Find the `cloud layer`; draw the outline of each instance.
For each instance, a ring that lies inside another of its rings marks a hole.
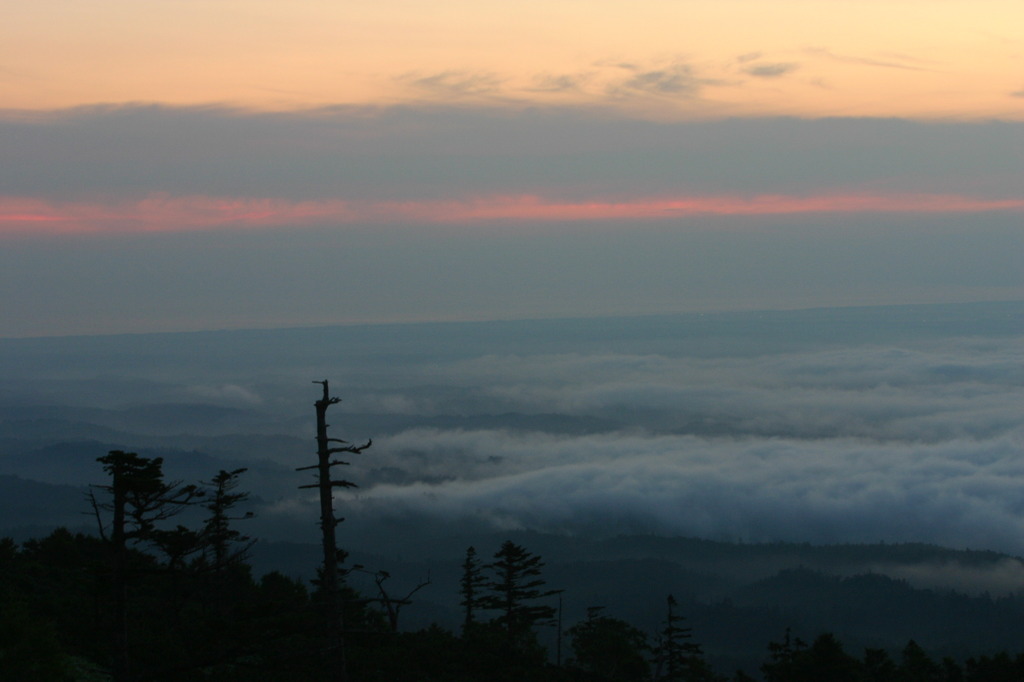
[[[904,121],[771,119],[677,124],[616,120],[563,109],[512,115],[486,111],[328,109],[287,114],[260,114],[220,108],[125,107],[86,108],[59,113],[0,117],[0,156],[18,160],[0,170],[0,233],[25,235],[80,231],[84,233],[314,225],[662,220],[704,215],[766,215],[820,213],[976,213],[1022,209],[1014,179],[1024,171],[1019,124],[923,124]],[[678,65],[652,72],[627,64],[639,89],[679,90],[689,70]],[[467,83],[474,79],[450,74],[432,84]]]
[[[1024,317],[1022,305],[1005,303],[577,320],[367,327],[4,341],[4,401],[22,411],[41,405],[70,405],[69,409],[47,408],[45,415],[104,420],[121,431],[181,438],[192,428],[228,453],[237,433],[283,433],[258,448],[289,470],[308,464],[315,377],[326,377],[343,403],[331,411],[336,435],[354,441],[372,437],[375,445],[343,472],[361,488],[339,495],[339,506],[358,533],[449,528],[532,529],[573,533],[663,533],[747,541],[922,542],[1024,554],[1024,510],[1019,489],[1024,472]],[[261,517],[268,527],[312,529],[315,501],[291,494],[298,482],[276,481]],[[276,457],[273,443],[288,444]]]
[[[451,481],[403,485],[385,484],[372,487],[345,504],[346,509],[367,517],[432,518],[458,523],[484,522],[498,529],[535,529],[556,532],[649,532],[745,541],[876,542],[933,542],[958,547],[997,548],[1020,553],[1022,522],[1017,482],[1024,471],[1020,458],[1021,434],[988,441],[953,440],[939,444],[885,444],[836,439],[813,441],[744,438],[717,440],[690,437],[609,435],[573,439],[511,436],[497,432],[444,433],[408,433],[417,449],[403,452],[407,467],[414,451],[438,468],[446,464]],[[381,444],[389,451],[409,443],[389,439]],[[437,472],[422,471],[425,478]]]
[[[624,119],[568,108],[515,111],[445,108],[328,108],[289,113],[259,113],[221,107],[122,106],[85,108],[47,114],[11,113],[0,117],[0,157],[16,161],[0,166],[0,295],[9,302],[0,335],[260,327],[356,322],[577,316],[883,303],[1012,299],[1024,295],[1024,275],[1012,257],[1021,247],[1019,178],[1024,172],[1020,123],[942,123],[857,119],[755,119],[674,124]],[[688,73],[686,69],[629,67],[652,87]]]
[[[4,195],[67,201],[95,195],[132,200],[152,194],[275,198],[293,200],[389,201],[456,200],[464,197],[538,195],[553,200],[628,200],[637,196],[708,195],[933,194],[956,194],[986,198],[1016,198],[1014,180],[1022,170],[1019,123],[918,123],[894,120],[836,119],[813,121],[780,118],[676,124],[620,120],[568,109],[507,113],[451,109],[326,109],[288,114],[261,114],[221,108],[177,108],[128,106],[79,109],[50,114],[0,116],[0,154],[18,161],[0,170]]]
[[[583,435],[521,430],[510,417],[507,429],[493,430],[416,428],[377,439],[373,455],[358,462],[367,485],[343,503],[350,518],[371,522],[389,519],[414,524],[430,521],[498,528],[597,533],[648,532],[748,541],[875,542],[931,542],[958,547],[1024,552],[1024,506],[1021,501],[1024,394],[1024,345],[1020,338],[997,339],[981,337],[899,345],[842,346],[825,350],[740,357],[599,354],[488,356],[405,371],[410,383],[431,386],[417,391],[389,391],[361,396],[364,409],[399,405],[406,414],[539,413],[598,418],[615,427]]]
[[[863,214],[884,213],[939,214],[1003,212],[1024,212],[1024,199],[990,199],[950,195],[861,195],[801,197],[775,195],[746,197],[734,196],[651,197],[612,201],[593,200],[576,202],[552,201],[536,196],[491,196],[452,201],[365,202],[332,200],[294,201],[283,199],[153,195],[137,201],[101,204],[0,198],[0,235],[39,236],[49,234],[110,234],[161,231],[181,232],[194,230],[237,229],[290,226],[401,224],[412,226],[423,224],[446,224],[451,225],[509,223],[519,226],[536,222],[660,221],[703,216],[767,216],[813,214]]]

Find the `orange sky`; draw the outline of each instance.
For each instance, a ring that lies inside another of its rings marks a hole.
[[[348,1],[194,0],[39,0],[7,6],[0,34],[0,100],[5,108],[50,109],[94,103],[157,102],[184,105],[223,103],[247,107],[281,109],[338,104],[382,105],[429,101],[501,107],[552,104],[608,108],[635,116],[683,119],[741,115],[862,116],[1024,119],[1024,4],[1017,0],[680,0],[521,0],[515,3],[474,0],[352,0]]]

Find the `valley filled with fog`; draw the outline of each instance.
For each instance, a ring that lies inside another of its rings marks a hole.
[[[563,589],[567,624],[597,605],[654,632],[666,593],[674,593],[717,664],[756,669],[765,643],[789,625],[807,634],[833,629],[851,646],[900,646],[909,638],[954,655],[1016,647],[1015,633],[1023,626],[1024,482],[1024,303],[987,303],[611,318],[368,326],[0,340],[0,534],[20,542],[45,536],[58,526],[95,534],[87,491],[107,481],[97,458],[116,448],[163,459],[168,479],[206,483],[221,470],[248,469],[239,479],[254,517],[236,524],[256,541],[252,568],[309,580],[320,563],[319,507],[310,470],[316,459],[314,406],[325,378],[340,402],[327,412],[331,436],[371,445],[338,474],[359,486],[336,493],[339,544],[349,551],[354,588],[373,594],[373,571],[387,570],[397,593],[429,580],[403,618],[403,627],[459,626],[459,562],[470,544],[486,558],[509,537],[545,557],[548,584]],[[198,524],[197,509],[173,521]]]
[[[93,458],[113,447],[165,455],[169,476],[207,479],[221,467],[247,466],[244,482],[257,498],[259,533],[271,539],[316,539],[316,501],[296,488],[307,480],[293,469],[314,461],[314,380],[325,379],[342,402],[329,414],[334,437],[375,442],[344,471],[360,488],[338,495],[346,533],[358,540],[396,533],[523,530],[602,537],[631,532],[746,542],[927,542],[953,547],[1024,553],[1021,488],[1024,469],[1024,303],[834,309],[597,319],[402,325],[1,340],[0,397],[3,407],[1,473],[48,484],[83,486],[103,477]],[[7,526],[32,526],[37,519],[7,517]]]

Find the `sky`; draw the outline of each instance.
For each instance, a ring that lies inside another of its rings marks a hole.
[[[385,0],[345,2],[41,0],[8,8],[0,35],[0,336],[8,337],[408,321],[533,318],[868,304],[1021,299],[1024,273],[1012,257],[1024,247],[1024,7],[1016,0],[555,0],[518,2]]]

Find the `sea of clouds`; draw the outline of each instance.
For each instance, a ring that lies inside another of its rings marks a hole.
[[[711,324],[702,316],[622,321],[487,323],[131,337],[8,342],[3,396],[9,405],[78,403],[78,418],[93,420],[101,404],[130,435],[135,407],[151,402],[144,428],[152,430],[166,404],[203,404],[226,409],[207,422],[208,432],[285,434],[299,444],[277,460],[290,470],[313,462],[296,458],[306,442],[313,457],[313,404],[321,389],[310,380],[330,377],[332,393],[344,399],[328,413],[334,436],[375,443],[342,473],[361,487],[338,494],[338,504],[352,529],[373,527],[515,529],[606,535],[628,532],[672,534],[738,541],[855,542],[919,542],[1024,553],[1024,304],[998,308],[925,306],[893,309],[734,315]],[[287,480],[266,496],[261,521],[276,528],[309,528],[317,504]],[[165,434],[187,433],[189,422],[161,425]],[[274,456],[272,439],[258,456]]]
[[[853,542],[933,542],[954,547],[1024,552],[1024,337],[964,335],[886,343],[834,344],[818,349],[712,357],[681,354],[614,352],[485,354],[402,368],[408,385],[370,389],[351,398],[349,409],[431,417],[464,415],[467,425],[418,425],[382,435],[347,473],[364,483],[343,502],[349,519],[419,521],[570,533],[650,532],[742,541]],[[579,428],[538,428],[533,416],[575,418]],[[500,415],[500,426],[473,427],[473,415]]]

